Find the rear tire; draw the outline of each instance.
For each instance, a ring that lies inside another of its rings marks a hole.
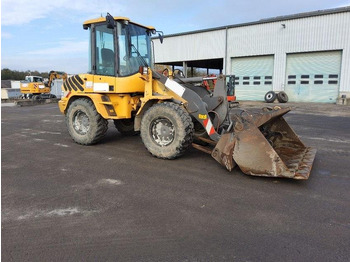
[[[104,136],[108,128],[108,121],[101,116],[97,111],[92,101],[85,98],[81,98],[76,100],[71,103],[66,114],[66,123],[69,133],[74,141],[79,144],[85,145],[89,145],[94,144],[100,141]]]
[[[188,112],[177,104],[170,102],[166,102],[157,104],[149,108],[144,115],[141,122],[141,137],[144,144],[148,151],[154,156],[163,159],[173,159],[179,157],[186,151],[193,141],[193,135],[194,129],[192,120]]]
[[[265,94],[265,98],[264,98],[267,103],[273,103],[275,100],[277,96],[275,92],[274,91],[270,91]]]
[[[280,103],[284,103],[288,102],[288,98],[287,94],[283,91],[282,91],[277,94],[277,98]]]
[[[114,124],[117,130],[122,134],[127,136],[131,136],[139,134],[139,131],[135,131],[134,128],[134,118],[130,118],[132,119],[120,119],[114,120]]]

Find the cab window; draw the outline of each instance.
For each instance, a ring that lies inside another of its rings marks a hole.
[[[113,29],[109,29],[106,25],[97,25],[96,28],[96,62],[95,60],[96,68],[96,74],[100,75],[115,76],[115,61],[114,40]]]

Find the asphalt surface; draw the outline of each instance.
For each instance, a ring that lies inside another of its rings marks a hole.
[[[1,196],[2,209],[1,256],[4,261],[349,261],[350,227],[350,115],[338,116],[336,106],[333,113],[313,111],[301,106],[286,116],[288,122],[307,145],[315,146],[318,150],[309,181],[281,179],[250,177],[235,169],[230,173],[208,155],[192,148],[180,159],[170,161],[155,159],[145,149],[139,136],[124,137],[117,132],[111,122],[106,137],[100,144],[88,147],[75,144],[68,135],[64,120],[55,103],[28,107],[2,107]]]

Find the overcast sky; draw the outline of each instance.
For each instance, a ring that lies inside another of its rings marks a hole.
[[[87,71],[88,45],[88,31],[83,30],[82,23],[86,20],[103,16],[108,12],[115,16],[124,16],[140,24],[151,25],[164,32],[165,35],[196,30],[255,21],[266,18],[312,11],[336,8],[350,5],[350,0],[295,0],[291,1],[275,0],[191,0],[178,0],[174,1],[154,0],[63,0],[44,1],[36,0],[1,0],[1,68],[9,68],[13,70],[29,70],[48,71],[53,70],[64,71],[70,74],[77,73],[83,73]]]

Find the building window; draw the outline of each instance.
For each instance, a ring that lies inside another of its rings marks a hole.
[[[315,75],[315,78],[323,78],[323,75]]]
[[[249,76],[245,76],[244,75],[243,80],[249,80],[251,78]]]
[[[267,85],[271,85],[272,83],[272,81],[265,81],[265,83],[263,84]]]
[[[315,81],[314,80],[314,84],[323,84],[323,81],[319,80]]]
[[[265,79],[272,79],[272,76],[265,76]]]
[[[338,81],[333,80],[331,80],[327,82],[329,83],[327,84],[338,84]]]
[[[296,84],[296,81],[288,81],[288,84],[292,85]]]
[[[256,85],[260,85],[260,82],[258,81],[254,81],[253,84]]]
[[[249,82],[243,82],[243,85],[249,85]]]
[[[259,76],[254,76],[254,80],[260,80],[262,78]]]
[[[309,81],[301,81],[301,84],[309,84]]]
[[[309,75],[301,75],[301,78],[304,79],[308,79],[309,77]]]
[[[338,78],[338,75],[336,74],[331,74],[330,73],[329,78]]]
[[[289,74],[288,79],[296,79],[296,75],[290,75]]]

